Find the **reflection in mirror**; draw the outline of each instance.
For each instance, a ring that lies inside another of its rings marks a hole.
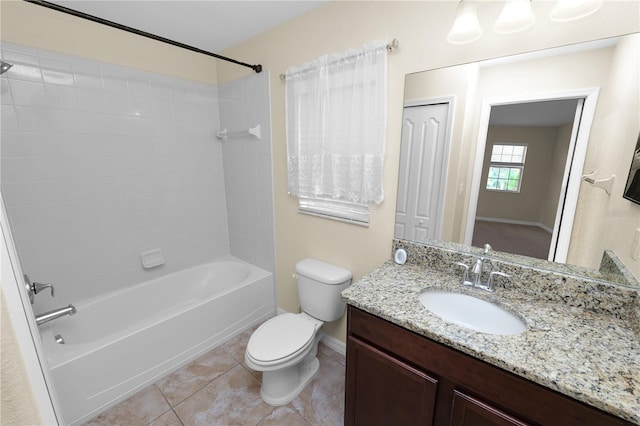
[[[633,151],[640,126],[639,101],[639,74],[640,36],[635,34],[510,57],[411,74],[406,77],[395,238],[416,241],[440,240],[479,247],[488,243],[511,259],[549,268],[571,269],[578,272],[601,269],[601,264],[623,264],[622,283],[637,282],[640,272],[639,254],[633,252],[633,234],[640,224],[640,206],[623,199],[624,179],[615,181],[610,195],[583,182],[582,175],[594,172],[601,176],[627,176],[630,165],[628,152]],[[605,261],[613,255],[617,262]]]
[[[481,176],[478,187],[476,210],[473,220],[469,225],[473,246],[482,247],[484,243],[490,243],[496,250],[550,260],[566,259],[567,244],[558,245],[558,238],[563,220],[568,221],[578,193],[568,194],[565,190],[572,172],[576,175],[580,174],[581,167],[575,154],[577,134],[588,132],[586,119],[581,120],[584,102],[584,97],[558,100],[532,102],[512,103],[491,107],[489,120],[485,136],[486,142],[480,170]]]

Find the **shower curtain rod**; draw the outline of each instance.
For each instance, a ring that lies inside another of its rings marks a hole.
[[[158,41],[195,52],[216,58],[222,60],[234,63],[238,65],[251,68],[257,73],[262,72],[262,64],[253,65],[235,60],[227,57],[210,52],[188,45],[162,37],[130,27],[92,15],[87,14],[82,12],[42,0],[23,0],[23,1],[58,11],[64,13],[88,20],[131,33]]]

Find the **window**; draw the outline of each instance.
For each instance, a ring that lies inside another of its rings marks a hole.
[[[520,192],[521,183],[527,148],[527,145],[521,144],[494,144],[492,150],[486,186],[486,190],[491,190],[509,192]]]
[[[338,220],[367,225],[369,221],[369,204],[383,202],[382,176],[386,127],[386,63],[387,50],[385,41],[376,41],[367,44],[360,49],[354,49],[340,54],[326,55],[300,67],[289,67],[286,76],[286,104],[288,184],[289,193],[299,199],[299,211]]]

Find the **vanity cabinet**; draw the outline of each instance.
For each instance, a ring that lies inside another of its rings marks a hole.
[[[541,425],[586,426],[631,425],[631,423],[472,357],[349,305],[348,313],[345,425],[398,425],[462,425],[466,426],[503,425]]]

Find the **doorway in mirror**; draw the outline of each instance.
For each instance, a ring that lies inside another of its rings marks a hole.
[[[570,179],[581,173],[584,159],[578,136],[588,134],[591,120],[584,117],[584,104],[587,97],[563,94],[549,94],[541,97],[506,100],[489,100],[484,102],[482,123],[479,127],[478,147],[472,185],[475,195],[468,222],[467,243],[479,247],[488,242],[497,250],[554,261],[565,261],[578,192],[569,190]]]

